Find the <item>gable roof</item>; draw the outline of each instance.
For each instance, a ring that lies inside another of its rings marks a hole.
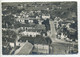
[[[21,40],[26,41],[27,39],[30,43],[35,44],[47,44],[47,43],[46,39],[42,36],[31,37],[23,36],[22,35],[21,39],[18,40]]]
[[[26,42],[22,48],[21,46],[21,48],[18,52],[18,53],[15,54],[17,55],[25,55],[29,54],[32,50],[33,46],[31,43],[27,42]]]

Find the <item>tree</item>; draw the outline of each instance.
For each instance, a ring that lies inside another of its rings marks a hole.
[[[15,20],[13,16],[11,15],[7,16],[3,16],[2,19],[3,24],[2,22],[3,26],[5,26],[5,28],[12,28],[12,25],[14,25]]]
[[[50,45],[52,42],[50,38],[48,37],[44,39],[46,40],[48,45]]]
[[[43,21],[42,24],[44,24],[46,28],[46,32],[47,30],[51,30],[50,29],[49,19],[47,19]]]
[[[8,31],[3,31],[3,35],[2,33],[3,39],[2,37],[3,41],[5,37],[7,39],[4,41],[10,42],[14,42],[14,49],[16,46],[16,40],[17,36],[15,31],[7,30]],[[4,37],[4,35],[5,35],[5,36]],[[7,38],[7,36],[8,36],[8,37]]]

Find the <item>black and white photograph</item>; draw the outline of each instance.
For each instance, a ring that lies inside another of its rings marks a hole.
[[[1,3],[2,7],[2,15],[1,13],[2,19],[2,54],[5,55],[60,55],[73,54],[77,54],[78,52],[78,22],[77,7],[77,3],[78,2],[74,1],[69,2],[71,1],[67,2],[5,2]]]

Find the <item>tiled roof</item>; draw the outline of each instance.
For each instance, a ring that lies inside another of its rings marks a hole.
[[[30,43],[35,44],[47,44],[47,42],[45,38],[41,36],[33,37],[22,36],[21,39],[21,40],[26,41],[27,39]]]
[[[46,26],[45,28],[45,25],[41,25],[32,23],[28,24],[19,24],[18,26],[16,25],[14,26],[18,28],[21,27],[32,27],[36,29],[36,30],[40,30],[41,29],[45,30]],[[34,30],[34,29],[33,28],[33,30]]]
[[[31,43],[27,42],[26,42],[22,48],[20,49],[16,55],[25,55],[29,54],[32,50],[33,46]]]
[[[45,29],[45,25],[36,25],[35,28],[38,29]]]

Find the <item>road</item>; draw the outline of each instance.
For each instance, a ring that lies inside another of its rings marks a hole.
[[[50,37],[53,43],[54,41],[55,43],[56,34],[55,25],[54,27],[54,23],[51,19],[49,22],[50,23],[50,27],[51,33]]]

